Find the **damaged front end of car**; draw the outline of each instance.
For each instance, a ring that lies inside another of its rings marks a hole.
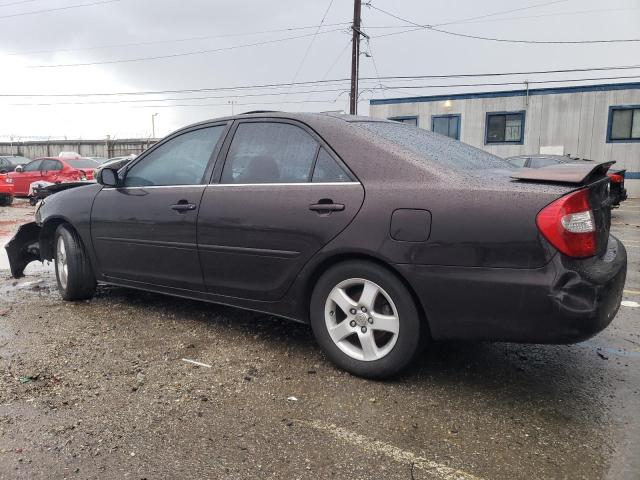
[[[14,278],[20,278],[24,276],[24,271],[28,264],[34,261],[42,261],[40,253],[40,244],[41,226],[36,222],[31,222],[21,226],[15,236],[9,241],[5,247],[9,261],[11,273]]]

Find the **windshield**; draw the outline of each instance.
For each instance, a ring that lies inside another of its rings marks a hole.
[[[99,164],[95,161],[91,159],[87,158],[81,158],[79,159],[65,159],[65,162],[75,168],[89,168],[93,169],[97,168]]]
[[[462,170],[499,169],[510,169],[514,167],[501,158],[471,146],[438,134],[419,128],[398,123],[386,122],[365,122],[356,122],[357,125],[369,131],[417,154],[427,160],[431,160],[447,167]]]

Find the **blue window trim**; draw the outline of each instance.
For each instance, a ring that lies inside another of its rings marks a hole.
[[[525,130],[526,110],[521,110],[519,111],[506,111],[486,112],[485,123],[485,132],[484,145],[524,145]],[[501,115],[515,115],[517,114],[521,115],[522,119],[521,128],[521,135],[520,140],[516,141],[512,141],[490,142],[488,139],[488,125],[490,116]]]
[[[434,128],[434,121],[435,119],[444,118],[457,118],[458,120],[458,124],[457,135],[456,140],[460,140],[461,130],[461,114],[442,114],[440,115],[432,115],[431,118],[431,131],[435,131]]]
[[[613,112],[619,110],[627,110],[640,109],[640,105],[615,105],[609,107],[606,139],[606,143],[636,143],[640,142],[640,138],[618,139],[612,139],[611,137],[613,114]]]
[[[389,117],[388,120],[397,121],[413,119],[417,120],[416,121],[416,126],[420,127],[419,126],[419,116],[417,115],[410,115],[408,116],[399,116]]]

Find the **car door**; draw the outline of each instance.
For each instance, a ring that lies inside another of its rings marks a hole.
[[[225,132],[226,123],[193,129],[174,135],[142,156],[123,173],[122,187],[116,188],[103,188],[95,198],[91,215],[91,231],[93,244],[100,269],[107,277],[182,290],[204,290],[196,243],[196,221],[204,186],[204,179],[209,178],[218,143]]]
[[[35,160],[25,165],[22,172],[15,172],[10,174],[10,175],[14,182],[14,190],[16,195],[28,195],[29,191],[29,187],[31,183],[41,180],[41,172],[40,170],[42,162],[41,160]]]
[[[205,188],[198,219],[198,244],[204,279],[208,292],[221,295],[270,301],[282,298],[303,266],[311,257],[349,224],[362,205],[364,194],[362,186],[326,143],[302,124],[278,120],[247,120],[236,123],[232,140],[227,140],[225,160],[217,165],[213,183]]]
[[[63,168],[62,162],[54,159],[47,159],[43,160],[40,168],[41,172],[41,179],[48,182],[55,183],[60,180],[59,175]]]

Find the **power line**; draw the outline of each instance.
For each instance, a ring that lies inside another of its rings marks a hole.
[[[334,0],[330,0],[328,6],[323,15],[320,23],[313,35],[310,42],[307,47],[301,61],[296,70],[292,79],[291,84],[295,83],[300,72],[316,39],[319,32],[322,27],[327,16],[333,4]]]
[[[440,23],[431,25],[435,27],[439,26],[443,26],[461,23],[471,20],[481,19],[515,12],[520,11],[552,5],[552,4],[565,3],[570,0],[555,0],[549,2],[531,5],[526,7],[522,7],[513,9],[500,11],[483,15],[466,18],[453,21]]]
[[[21,0],[19,1],[14,1],[6,3],[0,4],[0,8],[8,6],[10,6],[28,3],[32,3],[40,0]]]
[[[120,48],[136,46],[143,46],[168,43],[173,43],[221,38],[234,37],[286,32],[312,29],[313,28],[318,28],[318,24],[311,26],[306,26],[257,31],[251,32],[222,34],[182,38],[178,39],[162,40],[103,45],[70,49],[35,50],[22,52],[16,52],[3,54],[7,56],[22,56],[43,53],[59,53],[85,51],[113,48]],[[350,22],[340,22],[342,23],[325,24],[324,27],[341,26],[348,25]]]
[[[412,31],[424,29],[454,36],[471,39],[507,43],[530,44],[590,44],[623,43],[640,42],[640,39],[615,39],[593,40],[553,41],[510,39],[474,35],[459,33],[441,29],[431,25],[422,25],[401,17],[377,7],[369,3],[367,6],[382,13],[409,24],[418,28],[400,32],[396,32],[392,34],[382,35],[377,37],[390,36],[395,34],[406,33]]]
[[[586,10],[566,12],[559,12],[546,14],[522,16],[501,18],[484,20],[472,21],[457,22],[457,24],[470,24],[481,23],[496,22],[517,20],[526,19],[533,19],[549,17],[555,17],[579,15],[593,13],[606,13],[633,10],[638,10],[640,7],[629,7],[625,8],[601,9]]]
[[[44,13],[67,10],[78,8],[94,6],[115,3],[123,0],[102,0],[96,2],[81,4],[71,5],[63,7],[26,12],[0,16],[0,19],[12,18],[30,15],[34,15]]]
[[[145,103],[175,101],[190,101],[226,98],[242,98],[287,95],[291,94],[290,92],[276,92],[274,93],[248,94],[236,95],[194,97],[184,98],[148,99],[136,100],[123,100],[80,102],[12,103],[7,106],[40,106],[63,105],[99,105]],[[525,81],[509,81],[504,82],[460,83],[433,84],[423,85],[394,85],[390,86],[380,83],[367,90],[405,90],[442,88],[479,87],[524,85]],[[632,79],[640,79],[640,74],[629,76],[588,77],[531,81],[530,79],[525,83],[538,85],[577,82]],[[347,92],[346,88],[292,92],[292,94],[304,94]],[[304,103],[304,101],[282,101],[268,102],[274,104],[283,103]]]
[[[368,49],[368,54],[372,61],[373,67],[374,65],[374,70],[380,86],[383,86],[382,83],[375,59],[372,48],[371,44],[370,37],[365,37]],[[363,22],[362,25],[363,30],[366,29]],[[384,98],[385,95],[384,90],[382,93]]]
[[[48,68],[75,67],[127,63],[182,57],[227,51],[251,47],[278,43],[307,37],[315,35],[314,33],[271,40],[218,48],[163,55],[104,61],[68,64],[40,65],[30,65],[26,68]],[[342,31],[342,29],[333,29],[321,32],[318,34],[324,34]]]
[[[118,92],[64,93],[39,93],[35,94],[19,93],[0,93],[0,98],[5,97],[11,98],[24,97],[86,97],[119,96],[153,95],[211,92],[220,91],[253,90],[260,89],[285,88],[291,85],[304,86],[349,82],[350,78],[340,78],[338,79],[327,79],[289,83],[274,83],[250,85],[218,87],[185,89]],[[380,77],[380,80],[407,80],[430,79],[489,77],[569,73],[640,69],[640,64],[634,65],[610,66],[563,69],[498,72],[443,74],[388,76]],[[362,77],[362,81],[376,81],[379,77]],[[331,68],[336,64],[340,57],[339,55]]]

